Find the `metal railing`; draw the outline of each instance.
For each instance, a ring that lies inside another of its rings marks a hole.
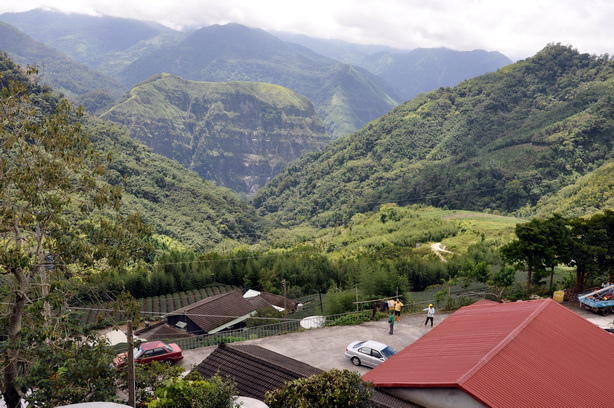
[[[222,342],[226,343],[249,340],[310,330],[326,326],[359,324],[372,319],[373,314],[372,309],[366,309],[361,311],[316,317],[309,323],[313,323],[312,328],[305,328],[299,319],[290,319],[277,323],[266,325],[247,327],[235,330],[231,330],[185,338],[167,340],[178,344],[183,350],[187,350],[216,345]],[[408,314],[423,313],[423,309],[432,303],[437,310],[451,311],[485,298],[485,293],[472,293],[449,297],[439,302],[434,300],[409,303],[403,306],[402,314]]]

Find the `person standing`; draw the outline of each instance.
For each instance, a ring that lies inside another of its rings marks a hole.
[[[396,321],[399,321],[400,323],[400,318],[402,307],[405,305],[397,298],[394,305],[394,312]]]
[[[393,313],[391,313],[388,320],[389,324],[389,335],[393,335],[394,326],[395,322],[395,314]]]
[[[428,308],[422,309],[427,312],[426,322],[425,320],[425,326],[426,326],[430,319],[431,325],[432,328],[433,326],[433,322],[434,318],[435,310],[432,304],[429,304]]]

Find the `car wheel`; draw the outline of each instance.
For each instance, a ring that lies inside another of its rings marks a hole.
[[[610,314],[611,310],[610,311],[610,307],[605,307],[600,309],[600,313],[602,316],[606,316]]]
[[[172,366],[173,364],[173,360],[169,359],[168,359],[164,361],[168,366]]]
[[[360,366],[361,364],[361,362],[359,358],[357,357],[352,357],[351,360],[352,364],[356,366]]]

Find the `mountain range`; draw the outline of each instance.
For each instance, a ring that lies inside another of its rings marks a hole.
[[[560,208],[547,198],[611,161],[614,144],[614,65],[608,56],[581,54],[571,47],[551,44],[532,57],[487,74],[465,81],[453,88],[443,88],[421,95],[389,112],[348,137],[337,140],[320,153],[307,156],[289,166],[258,192],[253,202],[262,212],[291,226],[306,221],[322,226],[344,224],[355,214],[373,210],[388,202],[403,204],[424,203],[439,207],[533,215],[537,202],[550,202],[550,209]],[[603,203],[593,199],[593,210],[607,208],[607,193]]]
[[[155,74],[170,73],[189,80],[215,82],[236,81],[265,82],[285,86],[309,98],[327,127],[327,131],[335,137],[349,134],[408,98],[401,94],[397,95],[396,90],[408,88],[421,90],[431,90],[415,84],[429,78],[427,86],[445,86],[454,85],[443,71],[456,72],[454,80],[461,80],[494,70],[512,61],[498,53],[486,53],[489,57],[441,49],[424,50],[419,59],[402,57],[408,50],[389,54],[390,60],[380,58],[376,66],[381,72],[391,72],[387,79],[370,71],[360,64],[349,64],[331,57],[339,47],[339,42],[320,43],[317,52],[294,41],[285,41],[265,31],[236,24],[206,27],[185,32],[176,31],[155,23],[109,17],[97,17],[62,13],[44,10],[34,10],[23,13],[7,13],[0,15],[0,20],[10,24],[42,43],[56,48],[76,61],[122,82],[128,88]],[[442,57],[442,53],[459,56],[469,62],[461,65],[450,56]],[[373,50],[373,47],[348,44],[345,48],[352,49]],[[406,75],[397,75],[405,70]],[[387,60],[391,65],[387,71]]]
[[[254,241],[267,235],[268,226],[292,227],[307,223],[317,227],[343,225],[358,214],[372,211],[387,203],[429,205],[440,208],[459,209],[523,216],[547,216],[555,211],[570,216],[590,214],[612,206],[612,160],[614,125],[614,66],[609,57],[583,54],[572,47],[551,43],[534,56],[455,84],[424,92],[369,121],[353,133],[332,135],[318,104],[295,87],[250,80],[248,73],[261,78],[283,59],[298,75],[289,80],[290,73],[279,68],[277,74],[288,81],[311,81],[322,87],[319,101],[336,100],[342,94],[351,104],[337,104],[327,115],[355,115],[367,94],[386,95],[386,80],[360,66],[337,61],[263,31],[233,24],[184,32],[163,45],[157,34],[126,44],[126,49],[110,51],[118,55],[136,47],[144,52],[115,64],[116,77],[126,86],[126,94],[96,111],[106,119],[92,119],[91,131],[101,149],[116,152],[109,181],[127,178],[126,203],[144,213],[157,232],[197,248]],[[380,49],[374,54],[356,52],[352,58],[386,71],[383,56],[395,50]],[[154,65],[172,68],[172,55],[184,74],[147,71]],[[201,76],[217,74],[220,80],[208,81],[186,77],[199,66]],[[226,185],[253,198],[249,203],[217,185]],[[488,54],[476,52],[467,56],[489,60]],[[17,42],[35,41],[22,33]],[[98,59],[98,66],[109,66],[106,57]],[[205,182],[193,170],[219,184]],[[242,72],[241,81],[229,79]],[[251,167],[260,172],[240,172]],[[3,24],[0,30],[16,30]]]

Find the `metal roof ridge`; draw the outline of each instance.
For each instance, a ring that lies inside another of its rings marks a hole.
[[[210,296],[199,301],[186,306],[164,314],[165,317],[173,316],[179,314],[183,314],[210,302],[215,301],[235,292],[237,290],[228,291],[228,292]]]
[[[457,381],[458,386],[466,392],[469,392],[463,385],[467,380],[473,376],[473,374],[483,367],[487,363],[516,337],[521,332],[545,309],[549,303],[548,301],[552,299],[546,299],[541,304],[524,319],[524,321],[508,334],[495,346],[478,361],[473,367],[460,377]]]
[[[226,344],[223,347],[217,346],[228,353],[239,355],[252,361],[256,360],[258,363],[288,375],[297,376],[301,376],[302,374],[285,365],[267,359],[266,356],[259,355],[241,347],[243,345],[237,345],[238,347]],[[309,366],[317,370],[324,371],[315,367],[292,358],[283,355],[258,345],[245,345],[262,349],[264,353],[276,354],[289,362],[295,362]]]

